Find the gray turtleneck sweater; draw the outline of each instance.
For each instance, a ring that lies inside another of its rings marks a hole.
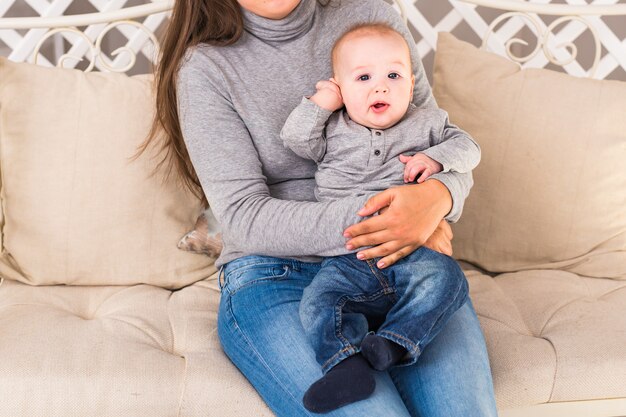
[[[254,254],[315,261],[321,256],[332,256],[347,253],[342,230],[362,219],[356,213],[372,194],[317,203],[314,196],[316,163],[302,158],[283,146],[279,135],[284,122],[303,97],[313,95],[316,81],[331,77],[330,50],[336,39],[346,30],[357,23],[379,21],[388,22],[409,40],[416,80],[413,102],[418,107],[436,106],[413,40],[397,13],[382,0],[338,0],[323,8],[314,0],[303,0],[290,15],[279,21],[262,18],[244,10],[245,32],[239,41],[228,47],[201,45],[189,50],[178,74],[177,85],[178,109],[183,136],[192,162],[214,214],[222,228],[224,248],[217,262],[218,266],[242,256]],[[471,173],[446,172],[431,176],[446,185],[453,197],[453,208],[446,218],[451,221],[457,220],[472,183]]]

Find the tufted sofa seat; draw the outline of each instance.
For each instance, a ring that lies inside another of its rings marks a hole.
[[[534,270],[490,276],[475,270],[465,269],[470,284],[471,296],[486,337],[499,406],[506,409],[531,404],[574,401],[582,399],[615,398],[626,398],[626,316],[623,309],[626,304],[626,282],[605,279],[587,278],[563,271]]]
[[[0,389],[2,395],[1,416],[41,416],[48,415],[71,416],[239,416],[243,415],[266,416],[272,415],[253,389],[224,355],[217,338],[216,323],[219,290],[215,274],[208,279],[175,291],[149,285],[119,286],[33,286],[9,280],[0,282],[0,359]]]
[[[200,416],[205,415],[225,417],[248,415],[269,417],[273,415],[253,389],[223,354],[217,336],[216,317],[220,294],[215,274],[208,279],[174,291],[148,285],[84,287],[45,286],[36,287],[8,280],[0,284],[0,334],[4,335],[0,349],[0,384],[3,388],[3,415],[105,415]],[[563,271],[529,271],[488,276],[467,264],[463,264],[470,286],[470,293],[486,336],[499,409],[511,409],[533,404],[626,396],[624,373],[626,366],[626,316],[619,311],[626,303],[626,282],[585,278]]]

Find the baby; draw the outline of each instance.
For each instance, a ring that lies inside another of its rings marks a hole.
[[[419,183],[447,171],[470,172],[480,161],[480,148],[467,134],[449,123],[446,112],[436,108],[416,108],[412,103],[414,81],[409,48],[403,36],[385,24],[365,24],[352,28],[340,37],[332,51],[333,79],[318,82],[314,96],[303,99],[290,115],[281,132],[283,143],[300,156],[317,162],[316,193],[317,200],[324,201],[358,195],[372,195],[393,186],[415,181]],[[466,280],[457,263],[446,255],[422,247],[387,268],[373,260],[362,261],[353,253],[324,259],[320,271],[305,290],[300,307],[301,320],[324,375],[306,391],[303,401],[309,411],[321,413],[367,398],[375,388],[374,369],[383,371],[395,365],[413,365],[425,347],[467,299],[468,289]]]

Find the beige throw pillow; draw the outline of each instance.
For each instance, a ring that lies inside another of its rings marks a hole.
[[[133,162],[130,158],[149,130],[154,108],[150,76],[129,77],[123,74],[95,73],[14,63],[0,57],[0,166],[2,182],[1,194],[4,238],[0,260],[0,276],[32,284],[125,285],[144,283],[170,288],[179,288],[209,276],[214,272],[214,259],[177,250],[178,239],[191,228],[202,209],[200,201],[173,180],[163,181],[163,172],[150,176],[158,159],[152,157],[157,153],[153,148]]]
[[[455,256],[493,272],[506,272],[533,269],[562,269],[590,277],[626,279],[626,83],[576,78],[562,73],[540,69],[520,69],[518,65],[500,56],[480,50],[445,33],[440,33],[434,67],[434,93],[439,105],[450,114],[451,121],[470,133],[482,147],[482,161],[474,173],[475,184],[466,203],[462,218],[454,227]]]

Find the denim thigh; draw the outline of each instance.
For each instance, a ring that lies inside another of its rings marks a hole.
[[[278,417],[314,416],[302,406],[302,397],[311,384],[322,377],[322,371],[306,338],[298,313],[303,291],[319,270],[320,265],[270,257],[248,256],[231,262],[224,267],[225,283],[223,288],[218,317],[218,333],[225,353],[247,378]],[[410,416],[388,373],[376,373],[376,390],[370,398],[341,408],[325,415],[331,417],[365,416],[372,417],[406,417]]]
[[[470,299],[455,312],[439,333],[425,348],[416,364],[404,367],[391,368],[390,373],[409,411],[411,416],[430,417],[497,417],[497,412],[490,366],[483,333]]]

